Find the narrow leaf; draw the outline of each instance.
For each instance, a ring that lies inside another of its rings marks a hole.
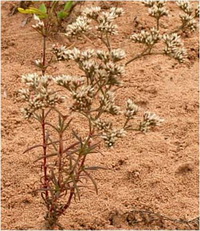
[[[73,1],[69,1],[65,4],[64,11],[70,11],[71,7],[72,9]]]
[[[47,13],[47,9],[44,3],[42,3],[39,8],[40,11],[46,14]]]
[[[60,13],[59,11],[57,15],[59,19],[63,19],[67,17],[69,14],[69,13],[64,11],[60,11]]]
[[[98,166],[92,166],[90,167],[86,167],[83,169],[88,170],[99,170],[100,169],[105,170],[109,170],[109,169],[104,167]]]
[[[77,193],[79,201],[80,199],[80,192],[76,182],[73,174],[71,174],[71,178],[73,182],[73,186],[75,189]]]
[[[96,193],[98,194],[98,190],[97,185],[95,181],[92,177],[87,171],[83,170],[84,172],[89,178],[92,182],[95,188]]]
[[[25,150],[23,153],[24,154],[29,151],[36,148],[41,147],[43,147],[43,145],[35,145]]]
[[[51,153],[53,154],[49,154],[45,156],[47,158],[54,156],[55,156],[59,153]],[[34,163],[44,158],[44,156],[44,155],[40,157],[34,161]]]

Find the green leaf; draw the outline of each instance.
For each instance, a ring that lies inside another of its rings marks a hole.
[[[73,4],[73,1],[69,1],[65,4],[64,11],[70,11],[71,8]]]
[[[69,13],[68,12],[60,11],[61,12],[57,12],[59,13],[57,14],[59,19],[63,19],[67,17]]]
[[[32,7],[31,7],[27,9],[19,8],[18,9],[19,12],[25,14],[35,14],[41,19],[48,17],[48,15],[47,14],[43,12],[39,9]]]
[[[44,3],[42,3],[39,8],[40,11],[46,14],[47,13],[47,9]]]

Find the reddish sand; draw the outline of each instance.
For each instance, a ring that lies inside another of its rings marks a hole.
[[[150,56],[139,59],[128,66],[124,81],[124,86],[118,93],[118,103],[123,105],[127,98],[134,99],[135,103],[145,110],[154,112],[165,119],[164,125],[146,134],[136,134],[132,132],[125,138],[117,143],[115,149],[103,149],[104,156],[96,154],[89,158],[88,163],[107,167],[113,170],[93,172],[93,176],[98,184],[99,194],[95,194],[92,185],[90,190],[85,189],[81,190],[81,201],[73,202],[70,208],[60,220],[65,229],[175,229],[188,229],[187,225],[176,222],[155,222],[150,225],[145,222],[134,224],[133,219],[128,223],[134,215],[133,210],[142,210],[153,211],[174,219],[182,219],[191,220],[198,217],[198,103],[198,31],[184,37],[184,43],[189,55],[189,60],[184,64],[180,64],[165,56]],[[8,15],[13,2],[6,3],[2,2],[2,9],[2,229],[13,230],[44,229],[43,220],[45,210],[39,195],[32,195],[32,189],[39,178],[39,169],[34,166],[33,161],[41,154],[35,151],[22,154],[26,148],[39,142],[41,133],[37,123],[25,121],[20,112],[21,103],[16,102],[16,93],[22,86],[20,79],[22,74],[35,72],[37,68],[31,62],[40,57],[42,45],[40,36],[31,29],[32,21],[22,28],[22,22],[26,16],[20,14]],[[129,42],[128,37],[133,31],[138,31],[142,28],[147,28],[153,26],[153,19],[148,16],[147,9],[140,2],[105,2],[95,3],[89,2],[84,5],[99,4],[104,7],[116,5],[124,7],[126,14],[118,22],[120,29],[119,36],[114,36],[113,45],[125,49],[129,55],[138,53],[143,47]],[[167,31],[179,24],[178,9],[174,3],[168,3],[171,15],[162,21],[161,28]],[[66,73],[65,63],[60,63],[56,69],[50,68],[49,74]],[[48,42],[49,47],[56,42],[63,44],[67,41],[64,35],[60,35]],[[89,43],[83,44],[79,42],[78,46],[90,47]],[[191,228],[199,229],[191,223]],[[77,70],[66,70],[72,73]]]

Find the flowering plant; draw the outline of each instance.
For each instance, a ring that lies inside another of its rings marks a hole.
[[[108,11],[104,11],[99,7],[93,7],[87,8],[78,16],[76,20],[67,26],[66,31],[66,35],[71,41],[81,37],[90,41],[87,34],[92,33],[104,44],[104,49],[99,49],[93,48],[84,50],[76,47],[70,49],[65,46],[54,45],[51,50],[55,56],[57,61],[63,61],[76,64],[79,69],[79,73],[72,75],[66,74],[55,76],[47,75],[46,71],[51,61],[47,61],[46,56],[46,41],[49,29],[40,17],[34,16],[37,23],[34,27],[43,37],[43,56],[42,60],[36,60],[35,65],[41,69],[41,74],[36,73],[32,74],[22,75],[22,82],[27,86],[19,91],[22,101],[26,103],[23,112],[26,119],[34,119],[38,121],[42,130],[42,144],[36,145],[25,151],[30,151],[35,148],[42,148],[43,154],[35,161],[40,161],[43,171],[43,175],[40,180],[41,184],[39,190],[47,210],[45,218],[47,222],[47,228],[52,228],[56,225],[62,228],[58,221],[59,217],[64,214],[69,207],[73,199],[80,198],[80,188],[89,186],[83,183],[85,179],[90,179],[94,185],[96,192],[98,191],[97,185],[91,174],[92,170],[104,169],[104,167],[94,166],[88,166],[86,161],[89,154],[100,152],[100,143],[102,139],[107,147],[113,147],[118,139],[122,138],[131,130],[145,132],[162,123],[163,119],[151,112],[144,112],[142,118],[139,120],[139,107],[130,99],[128,99],[125,106],[121,107],[116,102],[116,92],[123,84],[123,76],[126,70],[126,66],[136,59],[146,55],[155,54],[152,50],[155,44],[163,40],[165,45],[164,51],[162,53],[170,56],[181,62],[184,61],[185,55],[180,37],[177,33],[165,34],[161,35],[159,31],[159,23],[160,19],[168,14],[163,2],[159,1],[146,1],[145,5],[150,7],[149,15],[156,18],[157,26],[149,31],[143,31],[138,34],[134,34],[129,37],[131,41],[144,44],[146,48],[143,53],[126,61],[126,52],[120,48],[114,48],[112,44],[112,37],[118,33],[118,27],[114,20],[124,15],[123,9],[112,7]],[[87,132],[78,131],[77,123],[74,121],[76,116],[84,118],[87,124]],[[191,15],[191,9],[187,6],[179,5],[184,12]],[[117,124],[115,118],[120,117],[121,121],[121,125]],[[51,119],[57,117],[57,122]],[[137,123],[133,126],[133,120]]]

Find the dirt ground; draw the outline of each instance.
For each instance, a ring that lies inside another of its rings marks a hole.
[[[81,190],[81,201],[73,202],[70,208],[60,221],[67,230],[134,229],[189,229],[185,223],[168,221],[163,222],[157,214],[152,215],[158,220],[149,225],[141,211],[151,211],[173,219],[184,219],[189,221],[198,217],[198,129],[198,73],[199,69],[198,54],[198,31],[184,36],[184,43],[189,55],[189,59],[185,64],[180,64],[166,56],[150,56],[139,59],[128,66],[124,81],[124,86],[118,93],[119,103],[123,104],[127,98],[131,98],[137,104],[147,111],[152,111],[165,119],[163,125],[146,134],[132,132],[125,138],[116,144],[114,149],[103,149],[104,156],[98,154],[90,157],[89,162],[99,166],[105,166],[113,170],[93,172],[93,175],[98,184],[100,194],[96,195],[91,184],[91,190]],[[38,179],[39,169],[34,166],[33,161],[39,156],[37,151],[22,154],[26,148],[33,145],[40,140],[40,132],[37,123],[25,121],[20,112],[21,104],[16,101],[16,93],[22,86],[20,79],[22,74],[35,72],[37,70],[32,61],[41,57],[41,51],[42,45],[40,36],[31,29],[33,21],[22,27],[22,23],[26,16],[19,13],[9,16],[11,7],[17,3],[11,2],[2,2],[2,229],[13,230],[40,230],[44,228],[43,224],[44,208],[40,197],[31,193],[34,184]],[[119,35],[114,37],[113,43],[117,48],[118,44],[127,51],[128,55],[136,54],[141,50],[141,46],[130,43],[127,38],[132,32],[153,26],[153,19],[148,16],[147,9],[139,2],[101,2],[95,3],[89,2],[84,5],[100,5],[106,8],[115,5],[123,7],[126,13],[118,22],[120,30]],[[165,30],[169,30],[179,23],[178,14],[178,9],[173,2],[167,4],[171,12],[170,16],[162,21],[161,27]],[[64,35],[60,35],[48,42],[49,47],[55,42],[62,44],[67,41]],[[57,69],[49,69],[50,74],[67,72],[64,64],[59,64]],[[190,229],[198,229],[197,225],[191,222]],[[141,223],[133,223],[136,216],[140,219]],[[88,47],[91,45],[86,43],[81,47]]]

